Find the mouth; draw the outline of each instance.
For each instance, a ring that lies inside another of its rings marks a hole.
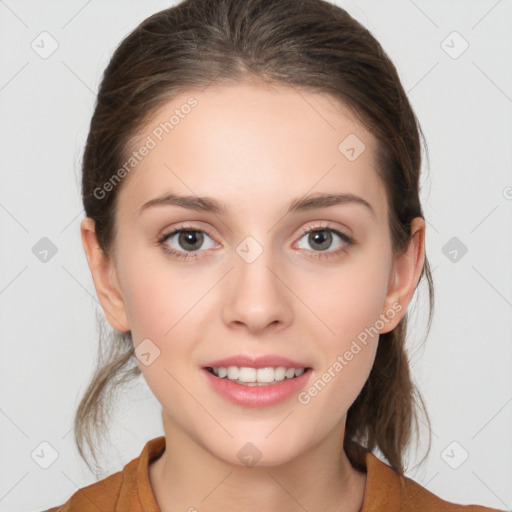
[[[310,367],[304,367],[298,368],[281,366],[273,367],[270,366],[261,368],[247,367],[229,366],[227,367],[219,366],[217,367],[205,367],[204,369],[217,378],[223,380],[246,386],[270,386],[278,384],[284,381],[291,381],[312,370]]]

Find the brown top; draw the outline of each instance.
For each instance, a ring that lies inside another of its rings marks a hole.
[[[122,470],[75,492],[66,503],[58,507],[50,508],[47,512],[160,512],[150,484],[149,475],[149,463],[160,456],[165,448],[165,437],[161,436],[148,441],[139,456],[126,464]],[[361,512],[394,512],[499,512],[498,510],[476,505],[459,505],[442,500],[409,478],[400,476],[391,468],[370,452],[364,450],[364,463],[367,474],[366,488]]]

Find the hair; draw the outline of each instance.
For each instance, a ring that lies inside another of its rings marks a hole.
[[[186,0],[145,19],[119,44],[103,74],[82,160],[82,199],[86,215],[94,220],[97,239],[104,256],[110,257],[115,237],[116,200],[124,183],[109,188],[109,193],[97,194],[130,156],[130,144],[154,113],[177,94],[201,89],[212,84],[221,86],[257,80],[307,91],[327,93],[349,107],[355,116],[377,139],[378,173],[384,183],[389,207],[389,224],[394,255],[404,251],[411,239],[411,221],[416,217],[424,218],[419,195],[422,141],[426,149],[425,139],[393,64],[379,43],[370,32],[341,8],[323,0]],[[373,367],[360,393],[347,412],[343,447],[351,461],[356,461],[356,455],[361,446],[370,452],[377,448],[397,473],[404,474],[404,453],[410,442],[413,422],[418,433],[418,410],[421,405],[427,419],[429,437],[431,432],[425,405],[411,375],[406,347],[407,311],[397,326],[380,337]],[[85,452],[86,445],[96,461],[94,435],[104,435],[114,393],[122,384],[141,374],[135,359],[131,331],[100,335],[100,350],[92,378],[78,406],[75,417],[75,439],[80,455],[91,468]],[[427,280],[429,299],[428,333],[431,325],[433,308],[433,281],[426,255],[416,289],[423,278]]]

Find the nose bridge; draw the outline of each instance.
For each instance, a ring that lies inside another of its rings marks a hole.
[[[224,319],[227,324],[238,323],[243,323],[252,331],[262,330],[268,325],[278,323],[285,324],[290,322],[292,315],[290,302],[286,292],[286,288],[279,277],[278,255],[274,254],[269,241],[270,237],[266,238],[267,244],[260,243],[254,236],[248,236],[235,248],[234,261],[234,268],[231,274],[232,283],[230,288],[229,295],[224,306]]]
[[[264,245],[259,242],[252,236],[247,236],[235,249],[237,256],[235,259],[235,274],[237,279],[240,284],[247,287],[253,293],[262,293],[267,289],[276,287],[276,277],[275,272],[270,271],[276,267],[276,262],[277,258],[268,242]]]

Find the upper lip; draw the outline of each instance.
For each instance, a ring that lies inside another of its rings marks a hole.
[[[310,368],[307,364],[281,356],[269,354],[270,355],[254,356],[242,354],[213,361],[205,365],[205,368],[213,368],[234,366],[241,367],[261,368],[270,367],[280,367],[280,366],[288,368]]]

